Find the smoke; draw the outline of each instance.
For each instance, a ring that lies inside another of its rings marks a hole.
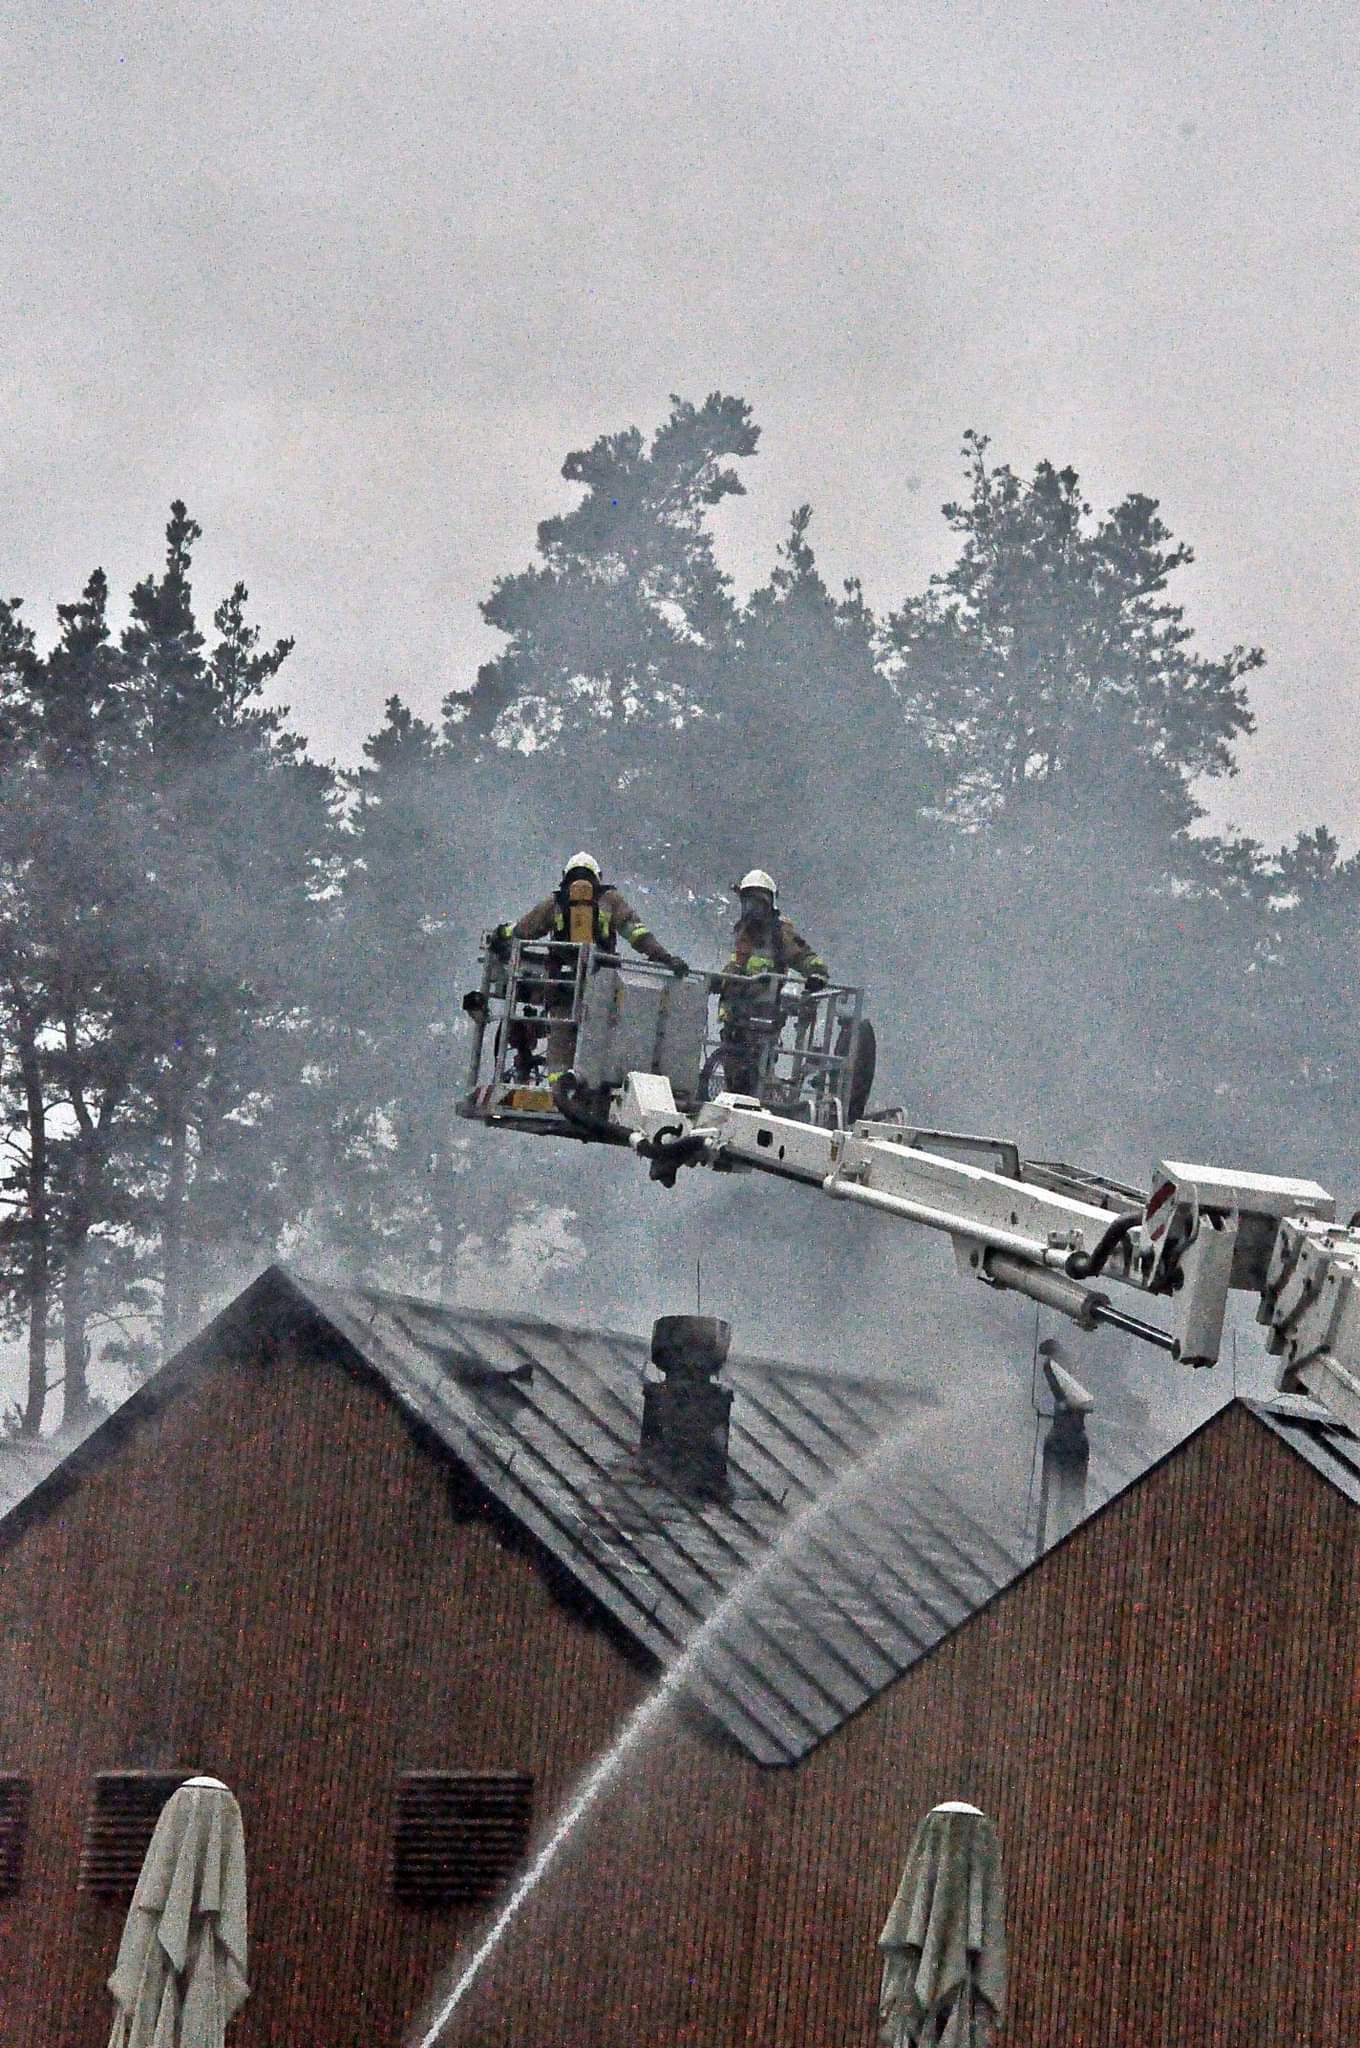
[[[614,1152],[486,1132],[455,1120],[470,1040],[459,997],[475,980],[479,933],[548,893],[573,847],[591,845],[657,936],[698,966],[716,966],[729,949],[732,875],[754,862],[780,877],[783,906],[839,979],[865,985],[881,1049],[876,1101],[901,1104],[916,1123],[994,1133],[1030,1156],[1066,1158],[1147,1186],[1155,1160],[1173,1153],[1273,1170],[1325,1171],[1343,1149],[1335,1118],[1284,1116],[1270,1028],[1238,1029],[1263,985],[1250,977],[1253,901],[1215,874],[1203,888],[1126,767],[1118,725],[1082,772],[1000,829],[967,827],[943,799],[941,753],[924,754],[873,655],[872,623],[827,594],[799,513],[773,580],[751,600],[730,661],[700,671],[714,704],[672,725],[576,728],[570,749],[464,749],[455,718],[447,754],[395,783],[401,857],[358,938],[344,926],[327,966],[336,1016],[375,1046],[371,1116],[362,1059],[355,1064],[358,1102],[300,1091],[295,1159],[245,1200],[203,1226],[190,1252],[209,1311],[277,1252],[336,1279],[384,1283],[476,1304],[641,1329],[656,1315],[697,1304],[731,1317],[743,1346],[830,1373],[905,1374],[938,1392],[945,1443],[999,1445],[1021,1467],[1033,1442],[1032,1311],[959,1280],[948,1248],[788,1185],[689,1171],[667,1192]],[[1081,1343],[1079,1368],[1123,1427],[1181,1430],[1221,1394],[1225,1373],[1196,1382],[1104,1333]],[[288,954],[270,903],[244,902],[238,878],[208,869],[199,880],[190,960],[206,975],[243,953]],[[603,582],[568,568],[570,626],[583,645]],[[1252,1330],[1239,1330],[1239,1384],[1268,1382]],[[248,1100],[221,1138],[245,1147],[256,1110]],[[633,661],[627,611],[608,657]],[[962,735],[985,766],[986,732]],[[328,1169],[344,1146],[358,1170]],[[535,682],[529,658],[510,680]]]
[[[1091,1436],[1120,1445],[1127,1470],[1197,1424],[1234,1390],[1246,1392],[1265,1392],[1271,1377],[1249,1317],[1241,1317],[1223,1367],[1196,1376],[1110,1331],[1089,1334],[959,1276],[948,1242],[825,1200],[817,1191],[755,1175],[688,1170],[666,1191],[630,1156],[614,1150],[457,1125],[450,1157],[459,1249],[440,1286],[397,1246],[382,1268],[321,1246],[333,1275],[443,1292],[463,1304],[644,1332],[656,1316],[699,1307],[732,1320],[739,1348],[833,1375],[898,1377],[931,1390],[937,1406],[920,1454],[1015,1528],[1024,1520],[1037,1426],[1033,1352],[1039,1337],[1059,1331],[1097,1403]],[[1015,1140],[1026,1155],[1065,1158],[1146,1186],[1158,1156],[1236,1156],[1217,1095],[1196,1093],[1212,1062],[1179,1016],[1150,1019],[1148,953],[1129,948],[1127,847],[1137,844],[1136,818],[1112,815],[1098,847],[1075,828],[1012,856],[994,843],[874,837],[883,857],[871,897],[809,879],[807,905],[785,887],[788,912],[843,979],[865,982],[881,1049],[876,1101],[903,1104],[912,1120]],[[468,914],[461,962],[449,966],[449,992],[474,980],[476,933],[547,893],[573,847],[603,843],[580,816],[524,807],[515,757],[495,765],[464,894]],[[722,852],[701,867],[613,875],[659,937],[699,967],[719,965],[731,938]],[[843,815],[831,775],[788,834],[825,852],[834,882],[845,841],[866,833]],[[447,1116],[471,1038],[463,1019],[453,1028],[442,1113]],[[1176,1040],[1186,1084],[1156,1073],[1163,1025]],[[874,733],[847,728],[845,752],[872,749]],[[546,786],[536,771],[527,778],[542,803]]]

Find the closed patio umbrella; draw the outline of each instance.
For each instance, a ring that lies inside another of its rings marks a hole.
[[[140,1873],[109,1988],[116,2007],[109,2048],[222,2048],[224,2030],[248,1996],[245,1852],[240,1809],[230,1791],[216,1778],[191,1778],[174,1793],[160,1815]]]
[[[881,2008],[882,2040],[893,2048],[989,2048],[1004,2017],[1006,1969],[1002,1867],[995,1827],[978,1808],[959,1802],[946,1802],[929,1812],[917,1828],[900,1885],[878,1943],[884,1954]]]

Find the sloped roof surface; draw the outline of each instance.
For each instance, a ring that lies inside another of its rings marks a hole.
[[[320,1283],[276,1265],[73,1450],[57,1438],[30,1457],[12,1456],[0,1476],[0,1511],[9,1537],[116,1447],[126,1429],[199,1370],[219,1346],[299,1318],[337,1339],[628,1634],[670,1672],[689,1653],[686,1687],[753,1758],[769,1765],[795,1762],[1009,1584],[1034,1558],[1022,1485],[995,1487],[984,1455],[961,1459],[932,1392],[909,1382],[732,1357],[723,1372],[734,1390],[727,1494],[708,1500],[666,1484],[638,1458],[648,1345],[642,1338],[520,1316],[450,1308],[398,1294]],[[1097,1414],[1086,1500],[1090,1512],[1138,1476],[1173,1443],[1103,1412]],[[1280,1402],[1257,1410],[1331,1474],[1340,1454],[1325,1440],[1338,1426],[1313,1404]],[[1360,1459],[1340,1457],[1360,1499]]]
[[[910,1456],[912,1431],[926,1416],[930,1396],[909,1384],[733,1358],[724,1372],[734,1391],[727,1498],[707,1501],[673,1489],[644,1468],[637,1457],[648,1346],[639,1339],[513,1316],[476,1313],[367,1289],[335,1288],[289,1274],[291,1284],[486,1488],[644,1648],[670,1667],[732,1596],[703,1638],[688,1686],[753,1758],[766,1763],[793,1763],[973,1613],[1031,1562],[1018,1502],[1013,1526],[1002,1526],[955,1476],[947,1488]],[[1092,1508],[1147,1466],[1153,1450],[1124,1443],[1115,1459],[1094,1459],[1089,1497]]]
[[[1360,1440],[1323,1405],[1299,1395],[1278,1395],[1271,1399],[1244,1403],[1263,1424],[1352,1501],[1360,1504]]]

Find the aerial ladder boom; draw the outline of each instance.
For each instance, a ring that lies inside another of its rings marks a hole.
[[[682,1164],[758,1171],[817,1187],[823,1194],[950,1237],[961,1272],[999,1289],[1020,1292],[1086,1327],[1114,1326],[1157,1346],[1191,1367],[1211,1366],[1219,1354],[1229,1292],[1254,1292],[1269,1351],[1282,1358],[1280,1386],[1313,1395],[1360,1433],[1360,1228],[1336,1223],[1332,1197],[1313,1180],[1230,1171],[1170,1160],[1158,1162],[1151,1196],[1072,1167],[1023,1160],[1010,1142],[910,1127],[904,1118],[865,1119],[840,1132],[768,1113],[758,1102],[722,1095],[687,1117],[674,1110],[665,1078],[633,1073],[613,1104],[611,1119],[623,1141],[650,1160],[654,1177],[669,1181]],[[1168,1299],[1172,1312],[1169,1329],[1115,1306],[1107,1289],[1111,1285]]]
[[[573,950],[570,1002],[555,980],[548,1001],[523,1002],[520,982],[534,997],[547,969],[516,952],[499,993],[492,964],[473,1010],[477,1039],[463,1114],[486,1123],[629,1147],[649,1162],[653,1179],[670,1186],[685,1167],[761,1172],[950,1238],[961,1273],[998,1289],[1019,1292],[1087,1328],[1118,1327],[1195,1368],[1216,1362],[1231,1291],[1252,1293],[1283,1390],[1311,1395],[1360,1435],[1360,1217],[1338,1224],[1332,1197],[1314,1181],[1165,1160],[1156,1163],[1150,1192],[1062,1163],[1023,1160],[1011,1141],[913,1126],[901,1111],[855,1114],[855,1067],[865,1049],[860,990],[833,989],[774,1014],[762,1096],[704,1090],[722,1074],[721,1049],[704,1038],[709,977],[685,977],[689,984]],[[545,1014],[567,1015],[576,1034],[574,1070],[526,1084],[509,1071],[510,1026]],[[1112,1300],[1111,1287],[1167,1301],[1169,1323],[1151,1321]],[[482,1051],[498,1006],[502,1020],[489,1075]]]

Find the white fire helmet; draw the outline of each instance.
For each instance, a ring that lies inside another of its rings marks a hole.
[[[751,890],[762,890],[767,892],[773,901],[777,901],[777,886],[772,876],[763,870],[753,868],[747,872],[735,886],[736,893],[741,894]]]
[[[581,851],[574,854],[564,865],[563,878],[575,872],[582,871],[590,873],[598,883],[602,878],[602,870],[597,860],[589,852]]]

